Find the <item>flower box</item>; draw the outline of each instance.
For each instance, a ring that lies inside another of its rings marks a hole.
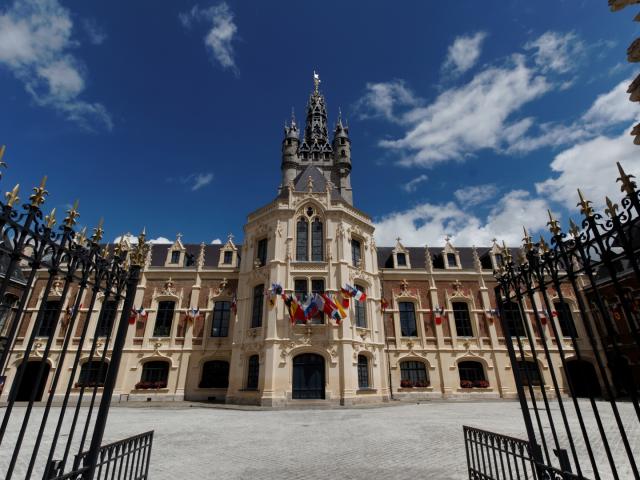
[[[167,387],[167,382],[165,381],[159,381],[153,382],[141,381],[136,384],[134,388],[137,390],[158,389],[163,389]]]

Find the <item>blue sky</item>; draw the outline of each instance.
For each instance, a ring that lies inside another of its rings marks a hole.
[[[151,237],[173,239],[179,231],[188,243],[223,239],[231,231],[240,239],[246,214],[272,200],[280,180],[280,147],[283,125],[293,107],[302,121],[314,69],[320,73],[332,123],[340,106],[351,129],[355,204],[375,219],[379,244],[391,244],[398,234],[406,245],[441,245],[447,233],[457,245],[486,244],[495,237],[519,244],[522,223],[534,231],[543,229],[549,207],[566,222],[574,212],[576,186],[600,203],[606,193],[617,198],[615,160],[622,161],[629,172],[640,174],[640,151],[628,134],[640,111],[628,98],[625,87],[637,72],[626,61],[625,50],[638,33],[631,8],[612,14],[604,0],[456,2],[454,8],[445,2],[331,1],[158,2],[149,0],[97,2],[74,0],[3,0],[0,4],[0,143],[6,144],[9,167],[2,180],[5,191],[17,182],[28,188],[48,173],[50,197],[47,206],[61,209],[79,197],[82,223],[92,227],[103,215],[108,238],[146,226]]]

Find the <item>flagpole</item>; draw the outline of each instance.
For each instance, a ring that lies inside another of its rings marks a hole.
[[[387,362],[388,377],[390,396],[390,400],[395,400],[393,392],[392,382],[392,378],[390,362],[390,358],[389,345],[384,315],[385,312],[383,312],[381,307],[382,324],[383,330],[383,334],[385,339]],[[382,305],[382,299],[384,296],[384,283],[381,277],[380,282],[381,292],[380,290],[381,303]],[[393,298],[393,295],[390,296]]]

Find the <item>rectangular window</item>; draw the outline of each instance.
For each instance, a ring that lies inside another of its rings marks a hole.
[[[261,284],[254,287],[253,296],[252,312],[251,323],[251,328],[256,328],[262,325],[263,306],[264,294],[264,285]]]
[[[54,334],[58,319],[60,315],[61,301],[47,301],[44,306],[44,310],[42,314],[42,320],[36,336],[43,337],[49,337]]]
[[[558,302],[554,304],[558,317],[558,322],[560,326],[561,334],[565,337],[570,337],[577,338],[577,333],[570,306],[565,302]]]
[[[456,255],[453,253],[447,253],[447,259],[448,267],[452,268],[456,268],[457,266],[457,262]]]
[[[401,328],[401,335],[405,337],[417,336],[417,329],[415,311],[415,305],[411,302],[399,302],[399,308]]]
[[[356,322],[356,327],[365,328],[367,327],[366,310],[366,303],[357,301],[354,299],[355,318]],[[355,285],[355,288],[361,291],[366,293],[364,288],[358,285]]]
[[[266,238],[259,240],[257,244],[257,260],[259,261],[260,265],[261,266],[262,266],[266,265],[267,259],[267,251],[268,241]]]
[[[247,379],[246,390],[257,390],[259,382],[259,359],[258,355],[254,355],[249,358],[247,372]]]
[[[224,252],[223,263],[227,265],[231,265],[233,260],[233,252],[231,251],[226,251]]]
[[[177,250],[175,250],[171,252],[171,259],[170,263],[173,264],[178,264],[180,259],[180,254],[181,252]]]
[[[352,256],[352,262],[353,266],[357,266],[360,262],[361,258],[361,245],[359,241],[354,239],[351,240]]]
[[[453,302],[453,310],[456,328],[456,332],[457,336],[462,337],[472,337],[473,333],[468,306],[466,302]]]
[[[171,335],[171,329],[175,306],[175,302],[171,301],[162,301],[158,303],[158,308],[153,335],[155,337],[167,337]]]
[[[313,279],[311,282],[311,294],[320,294],[324,293],[325,285],[323,279]],[[315,324],[324,324],[324,312],[320,312],[310,319],[310,323]]]
[[[295,295],[299,302],[305,302],[308,292],[308,283],[306,279],[295,279],[294,282],[294,290]]]
[[[358,374],[358,387],[361,389],[369,388],[369,372],[368,361],[367,357],[363,355],[359,355],[358,358],[357,368]]]
[[[496,266],[498,267],[502,265],[503,265],[503,255],[498,253],[494,255]]]
[[[308,261],[308,233],[309,225],[307,221],[303,217],[297,222],[296,233],[296,261]]]
[[[400,266],[406,266],[407,264],[406,259],[406,255],[403,253],[397,253],[396,255],[397,261],[397,265]]]
[[[96,330],[96,335],[104,337],[108,336],[111,331],[116,318],[118,303],[116,300],[109,300],[104,304],[99,316],[98,323]]]
[[[227,337],[228,333],[230,317],[231,304],[227,301],[219,301],[215,302],[213,314],[211,336],[214,337]]]
[[[312,224],[312,261],[323,261],[323,225],[317,217]]]

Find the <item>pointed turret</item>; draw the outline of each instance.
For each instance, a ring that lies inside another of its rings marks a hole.
[[[351,149],[348,126],[343,125],[341,111],[339,111],[338,120],[334,131],[333,146],[335,162],[334,162],[339,178],[339,187],[341,194],[346,201],[352,204],[352,190],[350,181],[351,165]]]
[[[299,142],[299,132],[293,109],[290,124],[285,126],[284,131],[284,137],[282,145],[282,161],[281,165],[282,175],[282,179],[281,190],[294,180],[298,172],[300,166],[300,162],[298,154]]]

